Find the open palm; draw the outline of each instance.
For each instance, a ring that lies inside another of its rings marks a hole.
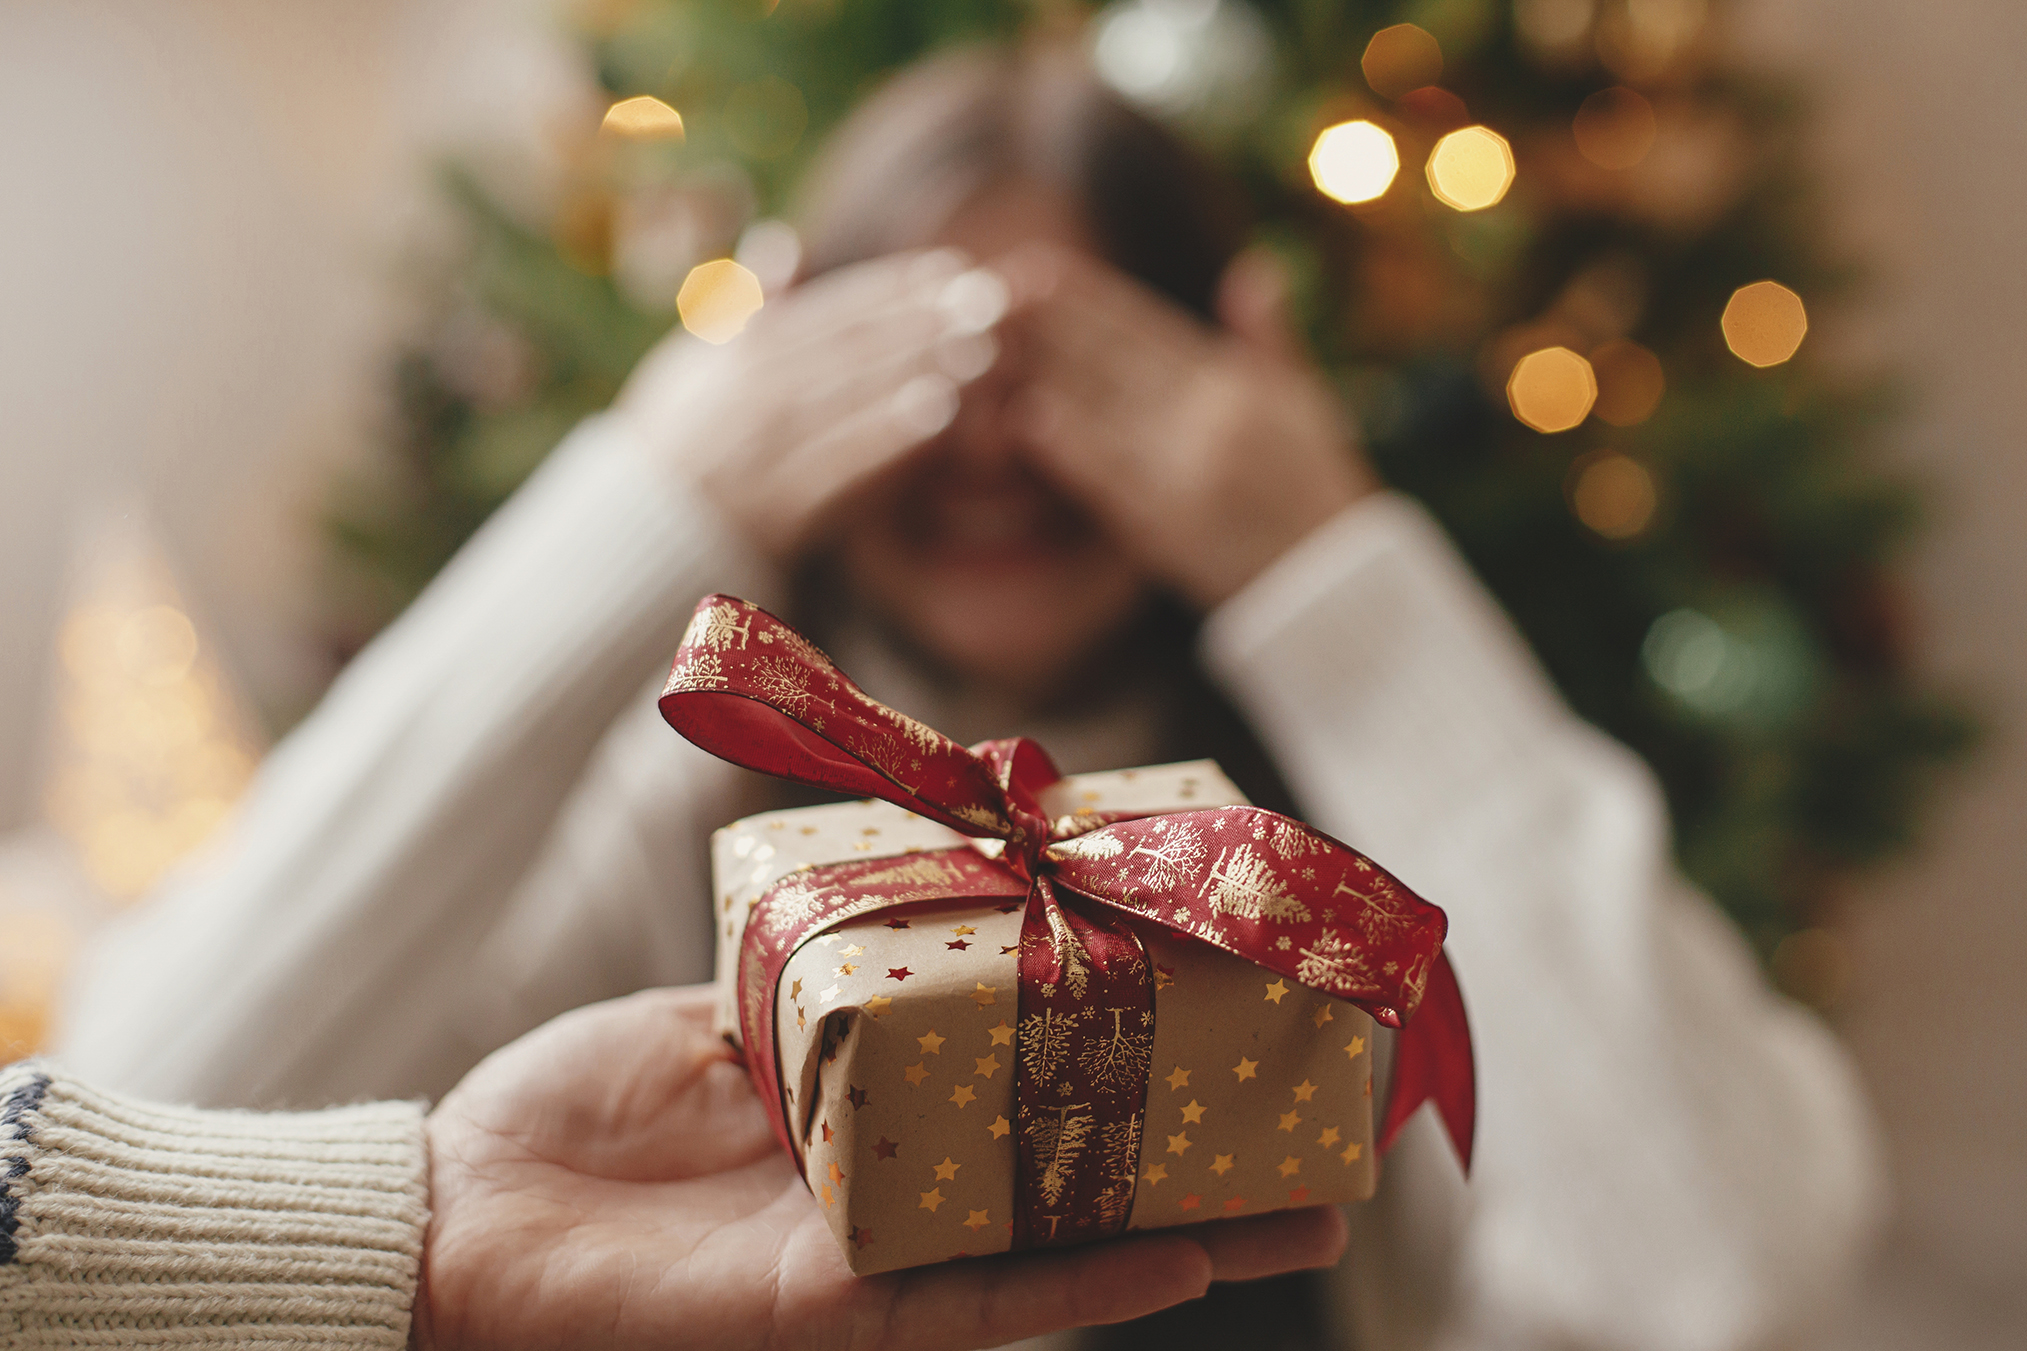
[[[886,1348],[927,1351],[987,1346],[1063,1328],[1131,1318],[1201,1295],[1212,1280],[1248,1279],[1335,1261],[1344,1246],[1344,1220],[1334,1208],[1293,1211],[1051,1253],[968,1260],[867,1278],[853,1278],[810,1195],[775,1142],[745,1074],[709,1029],[710,991],[696,988],[648,992],[568,1014],[488,1058],[429,1117],[433,1209],[416,1320],[417,1345],[461,1348],[540,1347]]]

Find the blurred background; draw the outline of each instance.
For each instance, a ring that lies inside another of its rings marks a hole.
[[[738,326],[744,273],[780,261],[779,211],[819,131],[882,68],[949,36],[1023,28],[1086,44],[1112,84],[1189,126],[1242,170],[1262,207],[1262,234],[1293,266],[1310,329],[1390,475],[1442,514],[1582,710],[1649,755],[1670,787],[1685,866],[1738,919],[1782,984],[1841,1030],[1872,1086],[1895,1166],[1897,1215],[1841,1346],[2018,1347],[2027,1337],[2027,1061],[2015,1049],[2026,1016],[2027,856],[2014,842],[2027,801],[2027,547],[2010,514],[2023,497],[2027,398],[2010,364],[2027,337],[2027,273],[2010,256],[2021,210],[2027,11],[1995,0],[1454,0],[1326,5],[1203,0],[1037,3],[720,2],[79,0],[0,4],[0,258],[0,1059],[33,1049],[76,945],[208,836],[274,738],[660,330]]]

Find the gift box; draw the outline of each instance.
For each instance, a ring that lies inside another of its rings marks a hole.
[[[747,817],[713,837],[721,1030],[739,1047],[783,1145],[799,1165],[854,1271],[863,1275],[959,1257],[1096,1240],[1125,1232],[1370,1196],[1377,1151],[1422,1100],[1433,1098],[1467,1161],[1473,1108],[1468,1027],[1442,948],[1445,918],[1367,858],[1290,818],[1253,808],[1209,761],[1063,777],[1031,741],[997,741],[967,749],[865,696],[794,629],[746,602],[714,595],[699,605],[660,704],[667,721],[699,746],[745,766],[869,799]],[[1373,1068],[1375,1021],[1399,1027],[1390,1112],[1375,1132]]]

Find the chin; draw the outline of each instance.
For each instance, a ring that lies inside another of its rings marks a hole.
[[[1138,575],[1114,562],[1075,557],[996,562],[919,561],[888,576],[895,585],[875,587],[871,598],[930,658],[969,683],[1031,699],[1052,696],[1074,676],[1082,660],[1129,623],[1146,591]]]

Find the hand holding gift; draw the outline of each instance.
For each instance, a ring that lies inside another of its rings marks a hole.
[[[1474,1102],[1462,1002],[1441,950],[1444,916],[1354,851],[1279,814],[1233,804],[1165,814],[1065,806],[1058,773],[1033,742],[993,741],[968,750],[863,695],[797,632],[743,601],[711,596],[700,605],[660,703],[665,717],[694,743],[735,762],[838,791],[884,798],[907,813],[860,805],[775,814],[737,850],[765,890],[743,900],[722,868],[719,886],[746,1062],[783,1146],[803,1168],[856,1272],[884,1271],[959,1256],[1089,1241],[1123,1232],[1364,1197],[1372,1191],[1371,1020],[1403,1027],[1383,1145],[1421,1100],[1433,1099],[1468,1162]],[[777,860],[823,830],[817,813],[872,811],[853,850],[868,857],[781,872]]]

